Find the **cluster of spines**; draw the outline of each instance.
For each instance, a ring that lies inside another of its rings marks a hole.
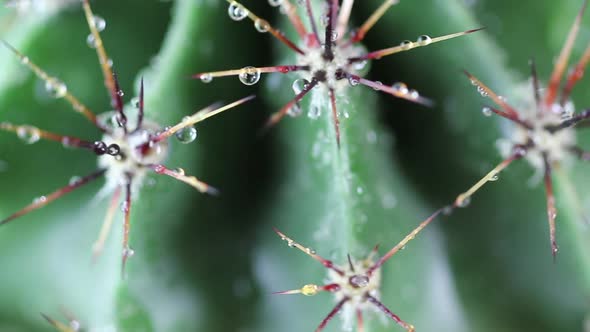
[[[531,89],[533,94],[536,119],[541,118],[548,113],[556,112],[556,104],[558,110],[563,110],[568,102],[573,89],[582,77],[590,59],[590,46],[587,47],[579,61],[565,78],[565,84],[561,86],[576,39],[579,32],[583,16],[589,0],[584,0],[583,4],[576,17],[554,66],[547,88],[543,96],[534,59],[530,59]],[[481,95],[489,98],[500,108],[485,106],[483,110],[485,115],[495,114],[508,120],[526,132],[535,130],[533,123],[507,101],[479,80],[469,72],[464,72],[473,85],[477,87]],[[471,196],[489,181],[494,181],[498,178],[498,174],[509,166],[512,162],[524,158],[529,152],[541,149],[533,139],[529,139],[525,142],[515,143],[510,154],[467,191],[457,197],[456,204],[461,205],[467,205]],[[543,166],[543,180],[545,188],[547,215],[549,227],[549,235],[552,254],[555,260],[558,249],[556,237],[556,222],[557,212],[553,186],[552,175],[554,169],[559,160],[552,160],[548,151],[540,151],[542,155]],[[545,125],[542,129],[550,135],[555,135],[562,131],[573,129],[577,126],[582,127],[589,124],[586,120],[590,119],[590,109],[586,109],[576,114],[557,114],[565,117],[557,123]],[[566,152],[572,154],[581,160],[590,161],[590,152],[574,144],[561,147]]]
[[[404,41],[399,45],[358,55],[351,55],[346,58],[347,63],[332,73],[315,69],[308,65],[291,64],[266,67],[256,67],[248,66],[243,68],[195,74],[193,77],[208,83],[215,77],[238,76],[241,82],[247,85],[255,84],[259,81],[261,74],[303,72],[307,73],[311,78],[301,89],[295,91],[296,95],[278,111],[272,114],[265,125],[266,128],[273,126],[288,114],[297,113],[291,111],[299,106],[299,102],[317,86],[324,84],[327,88],[337,144],[340,145],[340,123],[336,102],[337,90],[335,86],[327,83],[331,80],[337,81],[346,80],[351,86],[362,85],[389,94],[395,97],[432,107],[433,102],[422,96],[415,90],[408,88],[406,84],[398,82],[390,86],[359,76],[346,67],[376,59],[469,34],[482,29],[473,29],[433,38],[426,35],[420,36],[416,42]],[[339,0],[326,0],[327,9],[324,35],[320,33],[316,21],[316,17],[310,0],[302,1],[311,30],[307,29],[303,23],[303,19],[289,0],[269,1],[271,5],[283,8],[300,40],[300,46],[275,27],[271,26],[268,21],[259,17],[238,1],[226,0],[229,4],[228,13],[231,18],[237,21],[249,18],[259,32],[268,32],[300,57],[306,57],[310,49],[321,49],[322,60],[329,63],[334,61],[336,48],[348,48],[363,41],[368,32],[386,12],[389,8],[398,3],[398,0],[385,0],[356,31],[348,31],[350,16],[354,1],[344,1],[340,7]],[[333,77],[327,77],[331,73]]]
[[[90,30],[89,45],[96,50],[107,91],[116,114],[113,120],[116,128],[111,128],[104,123],[85,105],[68,90],[67,85],[55,77],[51,76],[5,40],[1,40],[2,44],[15,54],[22,64],[29,68],[38,78],[44,81],[47,89],[54,97],[65,99],[72,107],[74,111],[82,115],[105,135],[112,135],[115,130],[122,130],[124,137],[136,133],[144,128],[144,84],[141,80],[137,105],[138,111],[135,128],[130,128],[124,108],[123,94],[99,32],[105,28],[105,21],[93,13],[88,0],[83,0],[82,4],[87,22]],[[124,154],[118,144],[108,144],[102,140],[90,141],[71,136],[57,134],[28,125],[17,125],[7,122],[0,122],[0,130],[12,132],[29,144],[42,139],[58,142],[67,147],[86,149],[98,156],[108,155],[119,160],[129,157]],[[122,196],[121,208],[124,214],[122,269],[124,271],[126,261],[134,252],[129,246],[130,219],[132,202],[132,194],[134,173],[126,173],[120,183],[113,191],[111,201],[98,237],[93,246],[94,260],[101,253],[106,239],[112,225],[116,209]],[[155,133],[151,133],[148,139],[140,145],[131,147],[141,155],[147,152],[160,142],[172,136],[182,134],[182,131],[190,129],[199,122],[251,100],[253,95],[226,105],[214,104],[186,117],[179,123]],[[108,168],[99,168],[90,174],[82,177],[74,177],[67,185],[41,197],[25,207],[0,221],[1,226],[45,205],[85,185],[107,175]],[[161,164],[146,163],[137,165],[138,168],[150,169],[156,174],[166,175],[188,184],[203,193],[216,194],[218,190],[193,176],[186,175],[183,169],[171,169]]]

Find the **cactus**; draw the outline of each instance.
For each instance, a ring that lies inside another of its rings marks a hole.
[[[306,44],[291,16],[279,13],[280,1],[113,1],[91,1],[94,12],[107,21],[101,35],[127,101],[144,92],[145,119],[170,126],[208,105],[226,104],[255,93],[256,99],[197,125],[188,140],[171,138],[166,166],[182,168],[220,190],[219,196],[206,195],[159,174],[147,175],[131,204],[129,242],[136,254],[128,258],[124,275],[120,276],[124,215],[103,194],[109,179],[91,183],[0,227],[0,330],[31,331],[71,330],[162,331],[310,331],[318,328],[325,332],[362,328],[371,331],[441,331],[584,331],[590,287],[588,164],[577,160],[553,168],[558,254],[552,259],[543,182],[533,178],[535,172],[525,160],[517,160],[466,200],[462,194],[503,159],[496,141],[511,135],[505,119],[483,116],[494,102],[481,96],[462,71],[472,73],[481,89],[504,96],[509,104],[521,105],[532,97],[528,60],[534,57],[540,85],[545,86],[583,0],[552,1],[372,0],[353,2],[349,27],[361,26],[380,7],[384,14],[360,34],[340,35],[363,41],[358,54],[397,45],[408,51],[368,63],[364,69],[342,78],[340,91],[331,82],[284,106],[304,89],[301,78],[311,82],[318,72],[300,76],[294,68],[262,75],[255,68],[278,65],[303,66],[292,51]],[[7,123],[31,125],[61,134],[89,139],[101,137],[101,132],[72,110],[63,98],[52,98],[45,90],[45,83],[30,73],[9,48],[2,47],[0,51],[0,214],[2,220],[35,199],[96,168],[100,156],[44,140],[27,145]],[[67,84],[67,90],[97,113],[113,111],[94,50],[87,45],[89,31],[80,2],[12,1],[0,11],[0,37],[49,74]],[[371,281],[371,306],[349,307],[363,310],[363,325],[357,325],[355,310],[328,315],[343,299],[334,288],[313,288],[337,277],[326,275],[320,263],[332,262],[345,271],[364,269],[376,244],[379,256],[388,258]],[[325,31],[327,0],[290,1],[310,32],[306,3],[316,18],[316,30]],[[115,218],[101,256],[93,260],[92,248],[109,208]],[[583,56],[590,19],[581,15],[581,27],[571,55],[573,65]],[[589,105],[583,77],[572,93],[572,102],[579,113]],[[486,29],[452,40],[429,44],[426,39],[481,27]],[[237,79],[206,76],[216,70],[236,69]],[[577,132],[577,143],[588,150],[588,135],[581,127]],[[282,30],[293,45],[273,39]],[[281,238],[315,259],[289,249]],[[273,293],[314,295],[319,290],[328,290],[311,298]],[[403,40],[417,40],[416,46],[432,44],[416,50]],[[236,22],[246,8],[251,17]],[[426,219],[430,226],[412,233]],[[339,1],[344,10],[351,1]]]

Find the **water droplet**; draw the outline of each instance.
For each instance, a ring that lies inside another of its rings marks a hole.
[[[408,50],[413,47],[413,42],[408,40],[405,40],[400,43],[401,50]]]
[[[179,142],[186,144],[193,142],[197,137],[197,131],[195,127],[191,126],[182,129],[176,132],[175,135]]]
[[[338,39],[339,35],[338,36],[338,31],[334,30],[331,33],[330,39],[333,43],[334,42]]]
[[[449,215],[451,214],[453,210],[452,206],[445,206],[442,211],[443,214],[448,216]]]
[[[357,195],[358,194],[360,195],[363,194],[364,191],[362,187],[361,188],[360,186],[356,188]]]
[[[459,207],[463,208],[468,206],[471,202],[471,197],[466,197],[459,201],[458,207]]]
[[[238,3],[234,1],[232,1],[229,5],[228,9],[228,13],[230,18],[236,21],[238,21],[242,20],[247,17],[249,13],[248,10]]]
[[[76,185],[80,183],[81,179],[79,176],[74,176],[72,177],[71,177],[69,181],[69,185],[72,186]]]
[[[86,41],[87,45],[91,48],[96,48],[97,46],[97,41],[94,36],[93,34],[89,34],[86,39]]]
[[[329,17],[326,13],[325,15],[321,15],[320,18],[320,23],[323,27],[327,27],[329,22]]]
[[[287,245],[290,247],[295,247],[295,242],[293,240],[289,239],[287,239]]]
[[[247,66],[247,67],[242,68],[239,75],[239,79],[243,84],[248,85],[253,85],[257,83],[260,79],[261,75],[260,69],[251,66]]]
[[[482,114],[487,117],[491,116],[493,113],[492,109],[489,107],[483,107],[482,110]]]
[[[393,89],[395,93],[399,93],[400,94],[405,95],[409,93],[409,90],[406,84],[402,82],[397,82],[392,85],[392,89]]]
[[[269,5],[275,7],[277,7],[281,5],[282,4],[282,0],[268,0]]]
[[[114,67],[113,66],[113,60],[110,58],[109,57],[106,61],[106,65],[110,68]],[[100,60],[102,65],[103,62],[102,59]]]
[[[123,257],[127,258],[132,257],[135,253],[135,251],[131,248],[127,246],[128,247],[124,248],[122,253],[123,255]]]
[[[200,75],[200,78],[203,83],[209,83],[211,82],[213,78],[212,74],[208,73],[207,73]]]
[[[296,103],[287,111],[287,115],[288,115],[291,117],[296,117],[301,115],[302,114],[302,110],[300,105],[297,103]]]
[[[75,331],[79,331],[81,327],[81,325],[79,321],[75,320],[71,320],[69,324],[71,329]]]
[[[312,248],[309,247],[305,248],[306,253],[311,254],[311,255],[316,254],[316,251]]]
[[[94,15],[93,19],[95,28],[100,32],[102,32],[106,27],[106,23],[105,19],[97,15]]]
[[[493,182],[498,180],[499,179],[499,175],[498,174],[494,174],[494,175],[490,177],[488,181]]]
[[[311,296],[315,295],[318,291],[318,286],[313,284],[309,284],[304,286],[301,288],[301,294],[305,295],[306,296]]]
[[[413,89],[412,89],[408,91],[409,97],[412,99],[418,99],[420,96],[418,91]]]
[[[432,41],[431,37],[427,35],[422,35],[418,37],[416,43],[421,46],[425,46],[430,44]]]
[[[140,104],[140,100],[139,97],[135,97],[131,99],[131,105],[136,108],[139,108]]]
[[[300,78],[298,79],[297,79],[293,82],[292,87],[293,90],[296,95],[300,94],[310,83],[306,79]]]
[[[309,109],[307,114],[310,119],[314,119],[314,120],[320,117],[321,113],[321,109],[315,105],[311,105]]]
[[[379,91],[381,90],[381,86],[384,84],[380,81],[375,81],[375,86],[373,88],[374,90]]]
[[[115,113],[107,119],[107,125],[112,128],[114,129],[115,128],[122,127],[122,125],[120,121],[120,117],[118,113]]]
[[[173,171],[179,175],[184,176],[185,174],[185,170],[182,168],[177,168]]]
[[[370,281],[369,277],[368,277],[364,275],[354,275],[349,279],[349,283],[355,288],[360,288],[364,287],[368,285]]]
[[[45,196],[39,196],[41,197],[36,197],[33,201],[34,204],[41,204],[47,202],[47,197]]]
[[[486,91],[483,87],[479,86],[477,86],[477,90],[480,94],[483,97],[487,97],[488,95]]]
[[[119,145],[115,144],[112,144],[108,146],[106,151],[107,153],[108,154],[112,156],[119,156],[120,154],[120,149]]]
[[[107,149],[106,143],[105,143],[102,141],[95,141],[93,145],[94,152],[100,155],[102,155],[106,153]]]
[[[270,28],[270,23],[269,25],[268,21],[261,19],[256,19],[254,23],[254,25],[257,31],[263,33],[268,32]]]
[[[51,97],[56,98],[62,98],[66,95],[68,90],[66,84],[54,78],[50,78],[52,79],[47,80],[45,84],[45,88]]]
[[[123,97],[124,95],[123,89],[122,91],[120,88],[117,92],[117,94],[119,97]]]
[[[121,203],[120,208],[122,212],[127,213],[129,210],[130,206],[129,202],[127,202],[126,200]]]
[[[35,143],[39,141],[41,137],[41,132],[38,128],[30,126],[19,126],[17,129],[17,136],[27,144],[31,144]]]
[[[20,62],[25,65],[29,64],[30,60],[29,57],[25,56],[24,56],[20,58]]]
[[[518,156],[522,157],[526,155],[527,153],[527,149],[521,146],[515,146],[513,149],[513,153]]]
[[[358,78],[353,76],[349,76],[348,79],[349,85],[352,86],[357,86],[359,84],[359,80]]]
[[[365,69],[368,63],[368,61],[366,60],[361,60],[363,61],[358,61],[353,63],[353,69],[357,71],[361,71],[361,70]]]

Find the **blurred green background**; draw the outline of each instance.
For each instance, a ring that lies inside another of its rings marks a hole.
[[[173,140],[166,166],[182,168],[221,190],[220,197],[205,196],[170,178],[153,175],[133,201],[131,245],[136,254],[129,260],[125,280],[120,275],[122,212],[117,217],[104,255],[93,265],[90,251],[105,214],[108,199],[97,196],[103,182],[94,183],[43,208],[0,228],[0,331],[52,331],[39,312],[64,321],[60,306],[75,314],[85,328],[94,331],[312,331],[335,304],[329,293],[312,297],[271,295],[275,291],[298,288],[307,283],[321,284],[326,276],[322,266],[300,252],[291,250],[271,231],[273,226],[341,264],[348,252],[360,259],[377,243],[383,254],[439,206],[447,204],[501,160],[495,144],[505,134],[504,120],[482,116],[481,107],[488,103],[460,72],[465,68],[507,99],[518,98],[529,76],[528,59],[534,57],[544,83],[582,1],[521,0],[400,0],[370,32],[364,44],[370,50],[392,46],[423,34],[434,36],[485,26],[486,31],[374,61],[367,77],[389,84],[401,80],[436,102],[433,108],[422,107],[358,86],[339,96],[339,109],[351,116],[342,119],[342,149],[336,149],[329,109],[323,109],[321,119],[286,118],[263,137],[256,135],[268,116],[291,98],[294,75],[270,74],[253,87],[243,86],[237,78],[219,78],[208,84],[188,78],[196,72],[285,64],[295,61],[271,35],[258,33],[250,22],[233,22],[227,15],[227,2],[220,0],[93,0],[94,12],[107,20],[103,38],[128,102],[137,94],[140,76],[146,81],[146,116],[165,127],[218,100],[229,102],[253,93],[259,97],[254,101],[197,125],[198,139],[187,146]],[[589,166],[580,161],[563,168],[555,180],[558,207],[557,234],[560,251],[555,264],[550,253],[543,186],[529,181],[534,172],[525,161],[517,162],[475,196],[471,205],[435,222],[384,266],[381,301],[419,331],[584,331],[590,304],[590,240],[584,215],[590,215]],[[51,74],[60,77],[75,95],[98,114],[111,109],[95,53],[86,45],[87,27],[79,3],[54,12],[32,10],[18,15],[13,8],[0,8],[0,35]],[[7,216],[36,198],[66,184],[72,176],[87,175],[97,168],[95,155],[43,141],[28,145],[9,133],[0,133],[0,217]],[[0,49],[0,121],[31,124],[47,130],[93,140],[101,135],[62,100],[50,99],[43,86],[7,49]],[[244,0],[244,4],[277,26],[285,26],[284,17],[264,1]],[[375,312],[367,314],[367,331],[404,331]],[[358,26],[382,1],[357,0],[353,12],[353,26]],[[590,20],[588,12],[572,55],[576,61],[590,42]],[[578,111],[590,103],[589,80],[581,80],[572,97]],[[342,325],[337,316],[324,331],[342,331]],[[588,147],[588,134],[580,131],[579,144]]]

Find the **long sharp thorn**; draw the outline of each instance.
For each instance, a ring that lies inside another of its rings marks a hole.
[[[287,295],[302,294],[307,296],[311,296],[315,295],[319,292],[323,291],[334,292],[340,289],[339,285],[335,283],[331,284],[320,286],[314,284],[310,284],[306,285],[299,289],[290,290],[275,292],[272,294],[279,295]]]
[[[327,324],[340,310],[345,303],[350,300],[348,297],[345,297],[336,304],[336,305],[328,314],[322,321],[318,327],[316,328],[315,332],[319,332],[323,331]]]
[[[114,192],[112,197],[104,220],[100,230],[98,238],[95,242],[92,247],[92,259],[95,263],[101,254],[104,248],[105,243],[113,223],[115,213],[119,204],[119,200],[121,192],[121,188],[117,187]]]
[[[41,208],[46,205],[55,200],[92,181],[97,179],[107,171],[105,169],[101,169],[93,173],[69,184],[47,195],[42,196],[36,200],[32,203],[1,221],[0,220],[0,225],[3,225],[28,213],[37,209]]]
[[[31,136],[31,139],[44,139],[57,142],[62,144],[65,146],[75,148],[80,148],[90,150],[94,150],[94,142],[87,141],[71,136],[66,136],[54,133],[39,129],[39,128],[27,125],[15,125],[11,123],[7,122],[0,122],[0,130],[16,133],[18,137]]]
[[[137,125],[136,130],[138,130],[143,127],[142,126],[144,117],[144,80],[142,76],[140,83],[139,104],[139,109],[137,121]]]
[[[468,77],[472,84],[475,85],[481,89],[485,95],[495,102],[498,106],[513,119],[520,119],[517,111],[503,99],[499,96],[492,90],[480,81],[474,76],[470,73],[464,69],[464,74]]]
[[[385,0],[373,13],[363,24],[357,31],[351,40],[353,43],[359,42],[363,40],[367,33],[379,20],[386,12],[389,8],[398,3],[399,3],[399,0]]]
[[[548,84],[547,91],[544,102],[547,110],[555,102],[562,77],[567,67],[568,61],[572,51],[574,44],[576,38],[580,28],[583,14],[587,6],[588,0],[585,0],[572,25],[568,34],[567,38],[556,62]]]
[[[94,13],[93,13],[88,0],[83,0],[83,7],[88,25],[92,36],[95,49],[97,54],[104,79],[105,86],[110,94],[111,100],[111,104],[116,107],[117,103],[117,99],[120,98],[119,93],[119,88],[117,90],[115,78],[112,71],[110,60],[108,56],[98,29],[97,26]]]
[[[196,189],[202,193],[206,193],[212,195],[219,195],[219,190],[200,180],[193,176],[187,176],[182,169],[176,170],[172,170],[163,165],[159,164],[144,165],[153,170],[158,174],[166,175],[172,177],[189,185]]]
[[[421,43],[415,42],[396,46],[389,48],[384,49],[371,52],[361,56],[350,58],[349,62],[353,63],[356,62],[374,59],[380,59],[380,58],[398,53],[408,51],[417,48],[431,45],[435,43],[463,36],[485,29],[486,28],[478,28],[470,30],[432,38],[427,42]]]
[[[118,114],[118,121],[120,125],[123,129],[126,134],[128,132],[127,123],[127,118],[124,112],[124,106],[122,98],[122,91],[118,79],[117,75],[113,70],[113,77],[115,89],[116,93],[113,98],[114,103],[113,107],[114,107]]]
[[[314,36],[317,41],[320,42],[320,40],[316,22],[313,13],[313,9],[311,4],[311,0],[305,0],[305,6],[312,30]]]
[[[512,162],[521,158],[526,154],[526,147],[517,147],[509,157],[504,160],[489,172],[475,184],[465,192],[459,195],[454,202],[453,207],[461,207],[465,205],[477,191],[487,183],[497,177],[500,172],[501,172],[512,163]]]
[[[301,39],[304,39],[307,35],[307,31],[301,19],[298,14],[295,6],[288,0],[283,0],[281,4],[283,7],[285,13]]]
[[[590,45],[585,49],[584,53],[579,61],[572,71],[569,74],[566,80],[565,86],[563,88],[560,99],[560,105],[563,107],[568,100],[574,87],[577,83],[583,76],[586,68],[590,59]]]
[[[436,218],[446,208],[441,208],[436,211],[426,219],[423,221],[403,239],[376,262],[367,270],[367,275],[371,275],[375,271],[381,267],[384,263],[400,250],[407,245],[407,243],[414,239],[417,234],[418,234]]]
[[[304,246],[290,238],[279,230],[273,226],[273,229],[281,239],[287,242],[290,247],[294,247],[298,249],[316,260],[320,262],[323,266],[332,270],[340,275],[344,275],[343,271],[336,267],[332,261],[324,258],[315,253],[312,249]]]
[[[417,91],[413,91],[400,89],[396,89],[390,86],[385,85],[379,82],[372,81],[353,74],[345,74],[348,78],[356,81],[361,84],[372,88],[376,90],[384,92],[393,96],[397,98],[404,99],[427,107],[431,107],[435,104],[433,101],[427,98],[420,96]]]
[[[13,46],[1,38],[0,42],[19,58],[20,62],[32,71],[37,77],[45,82],[45,84],[60,94],[63,94],[63,98],[70,104],[74,111],[81,114],[102,131],[105,132],[106,130],[103,125],[99,123],[95,114],[77,98],[67,90],[67,86],[56,78],[51,76],[33,62],[26,56],[21,53]]]
[[[347,254],[347,258],[349,265],[350,268],[353,273],[355,272],[355,269],[350,254]]]
[[[350,17],[354,2],[354,0],[343,0],[339,14],[338,18],[337,27],[337,34],[338,38],[341,38],[346,32],[349,23]]]
[[[557,213],[555,202],[555,198],[553,190],[552,179],[552,172],[550,163],[546,155],[543,156],[545,170],[544,173],[544,181],[546,194],[547,208],[547,212],[549,228],[551,249],[553,258],[554,262],[555,261],[558,250],[556,239],[556,228],[555,221]]]
[[[123,208],[124,216],[122,252],[121,276],[124,277],[125,270],[127,261],[130,256],[132,252],[129,246],[129,242],[130,230],[131,226],[130,224],[131,220],[130,219],[132,199],[132,177],[129,173],[127,176],[127,182],[125,185],[125,196]]]
[[[400,317],[395,314],[376,298],[372,296],[367,294],[366,296],[367,300],[373,304],[380,310],[385,313],[385,314],[396,322],[396,323],[404,328],[409,332],[414,332],[414,326],[403,321]]]
[[[531,58],[529,62],[530,64],[533,93],[537,110],[537,113],[541,113],[542,107],[541,103],[540,88],[536,66],[536,64],[534,58]]]
[[[332,116],[334,123],[334,127],[336,135],[336,139],[338,148],[340,148],[341,142],[340,128],[340,124],[338,116],[336,101],[335,93],[333,89],[329,89],[329,94],[332,112]]]
[[[334,42],[333,39],[335,16],[338,9],[338,0],[334,1],[335,0],[328,0],[330,8],[328,9],[327,24],[325,29],[324,48],[323,56],[325,59],[334,60],[334,55],[332,47]]]
[[[517,117],[515,118],[514,116],[503,111],[493,107],[485,106],[488,108],[494,113],[515,123],[519,125],[524,128],[531,130],[533,129],[531,125],[523,120]]]
[[[587,109],[577,114],[570,118],[557,125],[551,126],[547,126],[546,129],[551,132],[553,133],[563,129],[571,127],[577,125],[581,122],[590,119],[590,109]]]
[[[254,14],[251,10],[247,8],[242,4],[234,0],[226,0],[229,4],[240,6],[242,10],[246,12],[248,17],[255,25],[260,31],[267,31],[271,34],[277,39],[299,54],[304,55],[305,53],[299,48],[279,30],[270,25],[268,21]]]
[[[284,74],[297,71],[303,71],[311,69],[309,66],[287,65],[280,65],[278,66],[262,67],[258,67],[251,69],[261,74],[272,73],[282,73]],[[200,73],[190,76],[195,79],[207,80],[219,77],[238,76],[244,73],[244,68],[240,69],[234,69],[221,71]]]
[[[159,134],[153,138],[152,138],[151,142],[158,142],[166,138],[171,136],[180,130],[194,125],[216,115],[245,103],[255,98],[255,96],[251,95],[221,107],[219,107],[217,103],[210,106],[197,112],[190,116],[183,119],[182,121]]]
[[[40,313],[44,319],[56,329],[61,332],[73,332],[74,330],[70,327],[50,317],[43,313]]]

